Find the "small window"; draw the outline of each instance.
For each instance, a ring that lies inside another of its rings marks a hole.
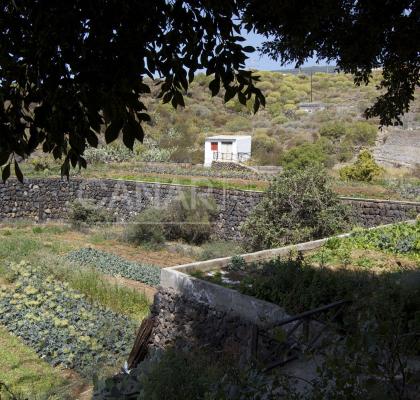
[[[211,142],[211,151],[218,151],[218,142]]]

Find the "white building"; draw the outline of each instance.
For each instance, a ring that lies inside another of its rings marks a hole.
[[[205,155],[204,166],[211,166],[213,161],[243,162],[247,160],[251,157],[251,136],[235,135],[221,135],[217,136],[212,136],[205,139]]]

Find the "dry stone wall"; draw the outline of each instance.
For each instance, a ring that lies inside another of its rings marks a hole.
[[[67,209],[69,202],[78,199],[91,199],[114,213],[119,221],[126,221],[149,206],[161,207],[166,203],[175,198],[184,190],[190,190],[197,195],[213,197],[217,204],[219,212],[215,227],[218,237],[230,239],[239,239],[239,227],[263,196],[262,192],[238,190],[230,190],[207,187],[193,187],[180,185],[114,180],[94,180],[72,179],[68,182],[60,179],[29,179],[22,184],[12,179],[0,185],[0,219],[32,219],[38,221],[67,218]],[[343,202],[352,206],[357,220],[362,226],[371,226],[414,218],[420,211],[420,203],[410,202],[398,202],[382,200],[367,200],[347,198],[343,198]]]

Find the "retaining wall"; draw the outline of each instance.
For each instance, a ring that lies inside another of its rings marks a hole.
[[[263,193],[254,191],[222,189],[207,187],[116,180],[72,179],[68,182],[60,179],[29,179],[22,184],[12,179],[0,185],[0,219],[6,219],[25,218],[40,221],[52,219],[67,219],[67,203],[77,198],[93,199],[97,203],[112,211],[120,221],[126,221],[144,209],[152,205],[158,207],[177,197],[185,189],[191,190],[198,195],[211,196],[215,199],[219,212],[215,226],[215,230],[220,238],[239,239],[239,226],[261,199]],[[357,222],[363,226],[374,226],[379,224],[390,223],[409,219],[420,213],[420,203],[396,201],[342,198],[343,202],[352,206]]]

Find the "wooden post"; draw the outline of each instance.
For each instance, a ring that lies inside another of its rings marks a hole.
[[[150,336],[152,332],[153,324],[153,319],[149,316],[143,320],[139,329],[135,342],[128,358],[127,364],[129,369],[135,368],[146,356],[148,351],[148,343]]]

